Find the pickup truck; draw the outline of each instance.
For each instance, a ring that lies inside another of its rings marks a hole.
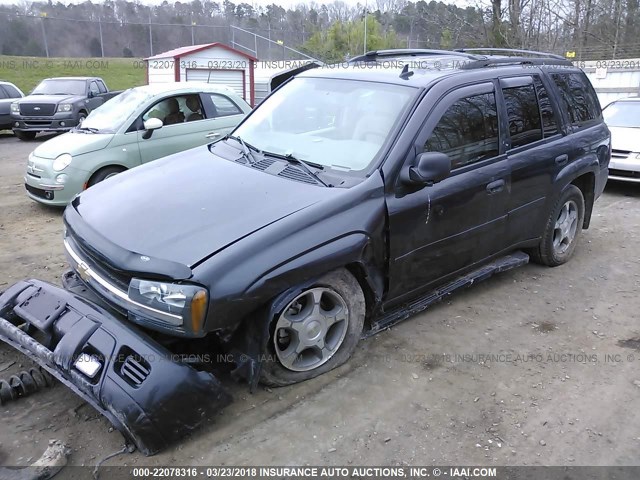
[[[11,104],[12,130],[20,140],[33,140],[38,132],[63,132],[68,131],[82,123],[89,113],[121,92],[110,92],[102,79],[97,77],[61,77],[42,80],[29,95]]]

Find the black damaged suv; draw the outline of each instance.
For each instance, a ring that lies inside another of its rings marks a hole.
[[[174,339],[213,336],[234,356],[237,375],[272,385],[286,385],[314,377],[347,361],[360,338],[395,324],[459,288],[532,260],[552,267],[567,262],[575,250],[581,230],[589,227],[593,206],[606,185],[611,141],[595,92],[583,72],[564,59],[547,53],[485,50],[441,51],[416,50],[371,52],[343,65],[305,71],[276,90],[231,134],[210,145],[183,152],[119,175],[83,192],[66,208],[64,245],[73,270],[65,276],[66,291],[35,280],[12,285],[0,299],[0,337],[35,358],[105,414],[146,452],[152,454],[178,433],[197,424],[205,412],[227,400],[214,376],[176,361],[157,362],[179,343]],[[37,344],[34,332],[45,338]]]

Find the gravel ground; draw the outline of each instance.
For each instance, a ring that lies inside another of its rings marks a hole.
[[[349,364],[305,384],[279,389],[261,389],[251,396],[243,385],[229,385],[236,399],[213,423],[163,453],[147,458],[137,452],[112,458],[107,465],[583,465],[640,465],[640,414],[635,407],[640,397],[640,295],[640,185],[610,184],[595,208],[591,229],[583,233],[574,258],[568,265],[552,269],[531,265],[496,276],[359,345]],[[22,466],[41,456],[50,438],[60,439],[72,447],[70,465],[94,465],[107,454],[122,448],[122,438],[99,414],[60,384],[53,388],[0,407],[0,464]],[[22,179],[27,155],[39,142],[21,142],[9,134],[0,132],[0,291],[20,279],[34,277],[58,284],[65,265],[61,237],[61,211],[43,207],[26,198]],[[3,343],[0,347],[0,379],[32,364]]]

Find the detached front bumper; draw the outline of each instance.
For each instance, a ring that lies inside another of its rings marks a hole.
[[[220,409],[230,402],[231,398],[214,376],[177,362],[170,352],[142,332],[118,320],[114,315],[78,296],[42,281],[28,280],[13,285],[0,296],[0,339],[34,360],[101,413],[146,455],[153,455],[202,424]]]

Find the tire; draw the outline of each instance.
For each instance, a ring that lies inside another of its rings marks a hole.
[[[271,386],[284,386],[304,381],[325,373],[345,363],[351,356],[360,338],[363,328],[366,310],[365,297],[357,280],[345,269],[339,269],[325,275],[288,303],[286,307],[276,314],[270,327],[271,334],[264,353],[261,372],[261,383]],[[305,335],[304,340],[300,340],[299,334]],[[319,345],[319,339],[322,339],[323,349]],[[327,320],[334,322],[327,326]],[[310,337],[317,333],[316,339]]]
[[[90,187],[107,179],[125,170],[121,167],[105,167],[94,174],[88,182],[88,186]]]
[[[37,132],[29,131],[14,131],[14,133],[18,139],[22,140],[23,141],[27,141],[34,140],[36,136]]]
[[[561,194],[554,205],[546,224],[540,244],[531,253],[532,260],[543,265],[554,267],[566,263],[572,256],[582,229],[585,211],[584,198],[579,188],[574,185],[569,185]]]
[[[87,115],[85,112],[80,112],[78,116],[78,121],[77,125],[79,128],[82,124],[82,122],[86,119]]]

